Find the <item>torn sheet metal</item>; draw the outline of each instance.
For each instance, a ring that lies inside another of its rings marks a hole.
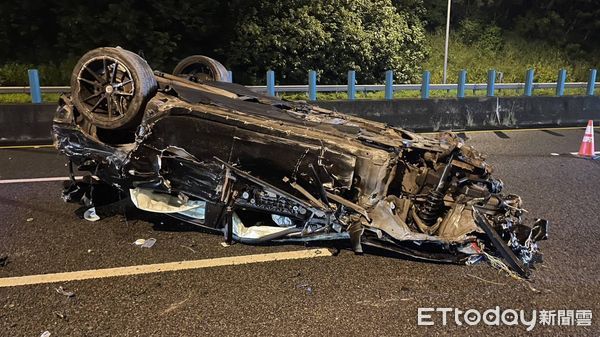
[[[114,58],[123,60],[119,71],[139,72],[130,79],[142,78],[157,89],[132,94],[141,101],[131,101],[138,109],[119,109],[131,120],[127,123],[105,121],[122,117],[107,114],[114,109],[106,102],[89,98],[95,107],[81,94],[94,92],[95,87],[84,81],[62,97],[54,120],[53,133],[55,145],[80,170],[89,172],[116,194],[129,196],[135,206],[143,210],[165,214],[218,231],[235,241],[253,243],[269,241],[288,242],[347,239],[355,251],[362,252],[363,245],[392,251],[408,257],[437,262],[466,263],[483,252],[500,256],[517,272],[526,277],[532,264],[541,260],[538,242],[547,238],[547,221],[541,220],[527,226],[520,196],[502,194],[503,182],[492,175],[493,170],[483,155],[454,134],[446,132],[430,137],[300,102],[291,102],[255,93],[242,86],[230,83],[205,81],[152,72],[143,59],[128,63],[133,54],[116,48],[102,48]],[[91,193],[72,193],[91,189],[70,187],[69,200],[85,197],[96,203]],[[103,68],[99,66],[96,77],[88,76],[87,82],[106,79]],[[112,79],[117,89],[124,85],[118,76]]]

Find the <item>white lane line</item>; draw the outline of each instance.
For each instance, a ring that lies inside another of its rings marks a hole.
[[[0,184],[22,183],[44,182],[62,181],[69,180],[70,180],[70,177],[42,177],[38,178],[34,178],[16,179],[10,179],[0,180]],[[75,179],[78,180],[83,179],[83,176],[75,176]]]
[[[0,288],[49,283],[63,282],[83,280],[155,273],[196,269],[235,265],[241,265],[274,261],[303,259],[332,256],[332,253],[326,249],[313,249],[306,250],[239,256],[187,261],[165,263],[122,267],[48,274],[32,275],[16,277],[0,278]]]
[[[553,152],[549,154],[552,156],[570,156],[568,155],[579,157],[578,154],[578,152],[559,153],[555,153]],[[596,155],[600,155],[600,151],[595,151],[594,154]]]
[[[578,155],[578,152],[570,152],[571,155]],[[594,154],[596,155],[600,154],[600,151],[595,151]]]

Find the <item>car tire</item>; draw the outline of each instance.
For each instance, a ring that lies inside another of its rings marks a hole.
[[[145,60],[138,55],[134,53],[119,47],[104,47],[92,50],[82,56],[74,68],[71,77],[71,91],[73,104],[81,115],[94,125],[100,128],[109,129],[125,129],[135,127],[141,120],[146,104],[156,93],[158,86],[152,70]]]
[[[227,82],[229,79],[229,75],[227,69],[219,62],[209,57],[201,55],[193,55],[184,59],[177,64],[173,71],[173,75],[185,77],[193,81],[214,81]]]

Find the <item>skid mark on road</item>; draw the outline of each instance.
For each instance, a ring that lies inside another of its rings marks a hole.
[[[564,137],[564,135],[557,132],[551,130],[543,129],[544,130],[539,130],[541,131],[548,134],[558,137]]]
[[[207,268],[268,262],[274,261],[304,259],[333,256],[328,249],[313,249],[306,250],[250,255],[187,261],[172,262],[166,263],[110,268],[69,272],[23,276],[17,277],[0,278],[0,288],[39,284],[74,281],[145,274]]]
[[[500,138],[503,139],[510,139],[510,137],[505,133],[501,131],[494,131],[494,134]]]

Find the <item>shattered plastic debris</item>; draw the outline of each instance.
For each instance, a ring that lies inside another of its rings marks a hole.
[[[71,291],[67,291],[61,286],[55,289],[57,293],[58,293],[67,297],[70,298],[75,296],[75,293]]]
[[[64,320],[65,319],[67,318],[66,314],[62,313],[63,312],[54,311],[53,313],[59,318]]]
[[[303,284],[300,284],[295,287],[299,289],[304,289],[306,292],[306,294],[311,295],[313,294],[313,288],[307,283]]]
[[[157,240],[154,238],[150,238],[146,240],[145,241],[140,247],[143,248],[150,248],[155,244]]]
[[[89,221],[94,222],[100,220],[100,217],[96,214],[96,210],[95,207],[94,207],[87,209],[84,213],[84,219]]]
[[[150,248],[155,244],[157,240],[154,238],[150,238],[148,239],[138,239],[135,241],[133,243],[141,248]]]

